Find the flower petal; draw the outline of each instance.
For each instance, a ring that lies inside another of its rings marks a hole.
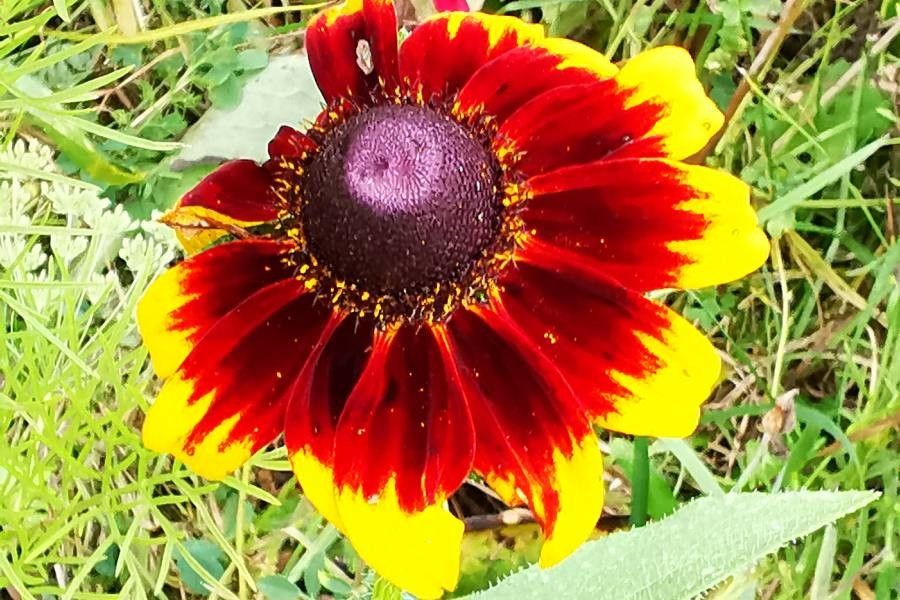
[[[153,282],[138,303],[137,318],[139,330],[149,351],[155,372],[161,379],[171,375],[214,324],[257,291],[280,280],[293,277],[293,269],[284,262],[284,256],[293,246],[289,243],[257,239],[231,242],[217,246],[188,259],[166,271]]]
[[[499,483],[501,495],[508,497],[515,493],[526,499],[546,535],[539,560],[543,567],[552,565],[571,553],[591,534],[601,513],[603,501],[602,460],[598,445],[583,408],[553,363],[533,349],[531,342],[512,325],[509,316],[496,304],[490,308],[456,312],[448,324],[451,351],[456,356],[476,430],[475,468],[495,485]]]
[[[339,510],[347,535],[362,558],[377,572],[388,580],[419,598],[425,599],[440,598],[443,593],[456,587],[459,574],[460,556],[464,524],[453,516],[440,504],[430,504],[411,512],[405,509],[393,481],[388,481],[374,502],[357,493],[344,491],[338,497]]]
[[[274,220],[278,217],[277,198],[272,188],[272,178],[267,170],[251,160],[234,160],[224,164],[202,180],[195,187],[182,197],[173,209],[163,216],[162,221],[175,228],[181,244],[189,254],[198,252],[226,234],[231,226],[246,227]]]
[[[602,54],[580,43],[563,38],[545,38],[532,41],[530,45],[513,49],[491,60],[478,69],[465,84],[459,93],[454,110],[459,116],[468,117],[484,114],[492,116],[497,124],[501,123],[522,105],[542,93],[560,86],[588,84],[609,79],[619,70]]]
[[[289,126],[283,125],[279,129],[275,136],[268,144],[268,153],[271,159],[276,160],[281,158],[290,159],[302,159],[310,152],[317,148],[317,143],[311,138],[305,134]]]
[[[593,420],[604,427],[630,434],[663,437],[685,437],[694,431],[699,418],[699,408],[718,380],[721,361],[709,341],[676,313],[575,264],[557,264],[553,253],[537,254],[530,248],[516,271],[507,278],[501,297],[504,308],[533,344],[557,366]]]
[[[327,312],[316,306],[312,295],[302,296],[306,289],[301,281],[289,278],[262,289],[232,311],[212,327],[178,369],[165,383],[146,416],[143,429],[143,443],[152,450],[172,453],[197,473],[209,479],[220,479],[235,469],[260,448],[272,441],[281,432],[290,384],[327,321]]]
[[[383,90],[394,90],[398,83],[397,18],[392,0],[349,0],[324,10],[312,18],[306,32],[306,47],[311,68],[319,88],[329,105],[341,98],[367,104]]]
[[[344,530],[336,504],[336,488],[333,475],[335,442],[335,433],[340,416],[349,395],[362,373],[372,349],[373,326],[358,323],[356,319],[343,319],[337,314],[332,318],[315,345],[293,387],[284,427],[286,445],[293,469],[306,497],[320,513],[339,529]]]
[[[431,17],[416,28],[400,46],[400,73],[403,84],[408,90],[426,102],[452,98],[479,67],[503,53],[529,42],[543,38],[543,26],[528,24],[514,17],[462,12],[444,12]]]
[[[664,159],[626,159],[605,161],[565,168],[532,178],[526,185],[528,195],[532,196],[523,214],[528,229],[538,239],[576,255],[631,289],[642,291],[664,288],[697,288],[735,280],[758,268],[767,258],[769,245],[750,204],[748,186],[730,174],[705,167],[688,165]]]
[[[445,362],[438,341],[428,328],[405,327],[376,337],[372,354],[340,417],[335,446],[335,475],[338,488],[337,507],[344,530],[361,557],[385,578],[421,597],[436,597],[457,585],[463,525],[443,507],[447,498],[463,483],[471,468],[474,451],[474,434],[471,420],[454,368]]]
[[[616,78],[617,85],[632,91],[624,108],[629,111],[656,107],[658,118],[650,130],[642,133],[641,140],[625,149],[620,156],[638,157],[653,154],[681,160],[699,151],[723,125],[724,117],[715,104],[706,94],[696,75],[696,67],[690,54],[683,48],[672,46],[664,46],[645,51],[625,63]]]
[[[205,178],[179,201],[179,208],[197,207],[209,210],[240,223],[256,223],[274,220],[278,213],[274,195],[271,190],[271,180],[268,172],[254,161],[242,159],[226,162]]]
[[[682,159],[698,151],[722,125],[723,117],[697,80],[691,58],[682,48],[662,47],[644,52],[626,63],[614,79],[594,84],[558,87],[538,96],[514,112],[501,127],[495,141],[496,152],[520,156],[517,168],[527,175],[542,173],[564,166],[615,158],[634,157],[665,157]]]
[[[456,584],[463,525],[441,507],[442,500],[463,481],[470,467],[473,444],[470,418],[454,384],[454,372],[441,360],[436,342],[427,331],[416,334],[411,330],[397,334],[393,345],[382,334],[373,339],[373,327],[349,318],[339,324],[333,319],[308,359],[294,389],[285,424],[285,436],[291,463],[309,501],[350,539],[361,556],[383,576],[421,597],[436,597]]]

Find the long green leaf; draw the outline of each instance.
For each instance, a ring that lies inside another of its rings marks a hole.
[[[66,4],[66,0],[53,0],[53,4],[59,16],[64,22],[69,23],[71,22],[71,18]]]
[[[39,50],[35,50],[22,65],[5,71],[0,71],[0,76],[11,84],[24,76],[58,64],[92,48],[97,45],[107,43],[110,33],[101,33],[86,37],[83,41],[67,46],[53,54],[40,58],[36,58],[41,55]]]
[[[44,96],[28,98],[33,104],[47,105],[82,102],[99,97],[102,93],[101,89],[134,69],[130,65],[121,68],[60,91]],[[8,110],[17,108],[22,103],[8,100],[0,102],[0,109]]]
[[[565,562],[549,571],[531,567],[508,578],[489,590],[470,596],[471,600],[543,600],[547,598],[564,598],[568,600],[680,600],[694,597],[729,577],[753,567],[757,561],[788,543],[870,503],[878,497],[878,493],[869,491],[833,492],[802,491],[777,494],[750,493],[701,498],[687,505],[670,517],[642,528],[615,534],[586,544]]]
[[[320,3],[295,6],[267,7],[231,13],[182,22],[162,28],[129,35],[109,32],[104,33],[109,37],[105,40],[109,45],[132,44],[145,44],[225,25],[265,18],[281,14],[305,11],[314,11],[323,7],[328,3]],[[50,32],[51,37],[66,39],[82,39],[84,34],[59,31]]]
[[[95,379],[100,379],[99,375],[93,368],[89,366],[63,341],[58,337],[49,329],[31,316],[27,307],[18,302],[8,295],[0,292],[0,301],[4,302],[24,320],[28,326],[46,338],[50,343],[58,348],[70,361],[77,366],[87,375]]]
[[[168,151],[180,148],[182,144],[174,142],[162,142],[150,140],[121,132],[91,121],[71,116],[65,112],[33,109],[29,111],[36,117],[48,123],[52,123],[57,129],[72,128],[127,145],[148,150]]]
[[[26,20],[0,24],[0,38],[5,38],[10,37],[14,34],[24,31],[36,31],[54,17],[53,12],[45,12]]]
[[[80,180],[57,173],[35,169],[14,163],[0,161],[0,172],[14,173],[35,179],[49,181],[87,190],[100,190],[97,186]]]
[[[710,496],[722,496],[724,492],[712,473],[701,460],[690,446],[683,439],[661,438],[656,443],[673,454],[679,461],[684,468],[692,477],[704,494]]]

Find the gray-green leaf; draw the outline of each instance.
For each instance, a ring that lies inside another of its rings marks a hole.
[[[184,547],[191,556],[215,579],[220,578],[224,572],[223,564],[226,558],[224,553],[219,546],[209,540],[201,539],[192,539],[184,541]],[[193,567],[189,563],[179,551],[176,555],[176,560],[182,581],[188,590],[199,595],[208,595],[209,591],[204,584],[203,580]]]
[[[303,122],[312,120],[325,104],[314,80],[305,53],[297,54],[272,57],[264,69],[247,80],[239,97],[239,103],[232,109],[212,108],[199,119],[185,135],[182,142],[186,145],[172,165],[173,170],[180,170],[201,163],[219,163],[229,159],[246,158],[262,161],[267,159],[267,144],[283,124],[304,129]]]
[[[238,54],[238,63],[243,70],[257,70],[265,68],[267,65],[269,60],[268,55],[265,50],[251,48],[243,51]]]
[[[687,505],[670,517],[639,529],[615,534],[586,544],[565,562],[548,571],[530,567],[506,579],[493,588],[469,597],[474,600],[540,600],[553,597],[590,600],[678,600],[692,598],[729,577],[750,568],[761,558],[786,544],[870,503],[878,497],[878,493],[867,491],[839,492],[803,492],[776,494],[750,493],[701,498]]]
[[[267,600],[297,600],[303,597],[301,590],[292,582],[284,576],[275,574],[260,578],[257,582],[259,590]]]

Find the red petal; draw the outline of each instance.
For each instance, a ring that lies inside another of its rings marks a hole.
[[[271,159],[281,158],[294,159],[294,158],[301,159],[317,148],[317,144],[313,139],[291,127],[285,125],[280,127],[274,138],[268,143],[268,153]]]
[[[460,91],[454,111],[463,116],[484,114],[493,116],[498,124],[503,122],[517,109],[530,100],[547,91],[561,86],[589,84],[608,79],[616,74],[617,69],[601,54],[574,41],[558,38],[546,38],[534,41],[530,45],[513,49],[490,61],[477,70]]]
[[[181,244],[189,254],[193,254],[211,245],[226,234],[232,226],[245,227],[275,220],[278,215],[277,197],[272,187],[273,179],[268,170],[250,160],[234,160],[226,163],[205,178],[182,198],[161,220],[175,229]]]
[[[393,91],[398,84],[397,22],[393,2],[389,0],[349,0],[318,13],[310,22],[306,34],[306,48],[314,77],[327,102],[332,103],[342,98],[366,104],[384,90]]]
[[[310,501],[348,537],[360,555],[383,576],[422,597],[434,597],[455,586],[459,565],[459,551],[463,526],[440,506],[468,473],[473,447],[471,422],[452,374],[442,360],[435,340],[428,331],[400,330],[390,342],[384,334],[372,338],[372,328],[349,319],[337,327],[326,343],[319,342],[320,354],[311,356],[299,380],[286,421],[286,440],[294,469]]]
[[[558,87],[538,96],[515,111],[501,126],[494,144],[496,152],[521,155],[515,167],[526,175],[542,173],[562,166],[598,160],[629,143],[651,128],[659,115],[656,107],[642,107],[626,112],[623,107],[627,99],[627,92],[618,88],[613,80],[593,84]]]
[[[211,328],[161,390],[145,419],[143,437],[145,445],[156,451],[173,453],[198,473],[212,479],[220,479],[277,436],[282,427],[288,389],[327,320],[327,313],[315,305],[312,296],[300,297],[306,291],[303,283],[292,278],[267,286],[235,308]]]
[[[477,69],[492,59],[523,44],[543,37],[542,26],[530,25],[514,17],[489,15],[481,13],[448,12],[435,15],[417,27],[400,47],[400,73],[405,87],[413,94],[419,96],[426,102],[434,100],[451,98],[461,88]]]
[[[319,512],[340,529],[342,525],[336,508],[333,472],[336,427],[347,398],[361,375],[371,351],[373,327],[359,324],[355,319],[344,319],[336,312],[316,344],[294,386],[285,424],[285,442],[294,470],[306,496]]]
[[[641,291],[671,287],[685,288],[706,286],[734,280],[759,267],[768,254],[768,243],[749,204],[749,188],[735,177],[712,169],[657,159],[626,159],[600,162],[566,168],[532,178],[527,185],[531,198],[523,214],[528,229],[539,240],[571,253],[632,289]]]
[[[272,192],[270,174],[261,166],[251,160],[236,160],[225,163],[205,178],[183,197],[178,204],[178,208],[198,207],[210,210],[234,221],[244,223],[256,223],[274,220],[278,214],[275,196]]]
[[[338,484],[359,491],[365,498],[381,493],[390,480],[394,480],[401,509],[410,512],[420,510],[440,497],[445,498],[459,487],[470,471],[475,446],[471,420],[454,372],[443,360],[437,341],[428,329],[420,330],[409,325],[392,334],[377,337],[371,357],[342,414],[337,434],[335,471]]]
[[[257,291],[280,280],[293,277],[293,269],[284,262],[284,257],[294,246],[290,243],[258,239],[231,242],[214,247],[183,262],[168,270],[154,281],[139,302],[137,310],[138,325],[145,344],[149,350],[155,371],[159,377],[167,377],[174,372],[197,343],[215,323]]]
[[[362,558],[395,584],[425,596],[437,596],[442,589],[454,589],[458,575],[463,525],[443,508],[446,498],[460,486],[471,469],[474,451],[474,435],[471,419],[454,369],[445,362],[437,341],[430,330],[408,326],[376,337],[370,360],[348,400],[339,422],[336,439],[335,476],[338,487],[338,511],[347,534]]]
[[[646,110],[654,106],[658,111],[659,117],[650,130],[642,133],[640,138],[633,136],[636,142],[622,149],[618,154],[618,158],[629,157],[662,156],[680,160],[690,156],[699,151],[723,125],[724,117],[715,104],[706,94],[696,75],[697,69],[690,54],[682,48],[673,46],[661,46],[644,51],[626,62],[616,77],[616,82],[624,89],[630,90],[629,100],[625,106],[626,111]]]
[[[544,530],[546,539],[541,556],[542,565],[553,564],[571,552],[590,535],[601,512],[603,493],[601,455],[583,408],[556,367],[532,347],[530,342],[510,324],[509,317],[494,308],[477,312],[457,311],[448,324],[451,350],[457,358],[476,430],[476,468],[494,485],[500,484],[503,495],[517,494],[525,498]]]
[[[709,341],[673,311],[576,264],[557,264],[557,256],[550,253],[535,255],[533,248],[531,258],[536,264],[519,263],[519,268],[506,279],[501,297],[503,307],[532,344],[547,356],[560,370],[593,419],[604,426],[631,434],[664,437],[682,437],[690,434],[697,425],[700,404],[707,398],[718,377],[721,362]]]
[[[373,330],[371,326],[362,326],[353,319],[341,319],[336,313],[315,347],[296,382],[285,428],[286,444],[290,455],[300,452],[311,454],[322,464],[331,469],[333,465],[335,429],[347,399],[360,376],[371,352]]]
[[[659,157],[684,158],[699,150],[721,125],[723,117],[705,94],[695,74],[695,68],[690,57],[682,48],[662,47],[647,51],[627,62],[614,79],[597,84],[556,88],[537,97],[512,114],[500,129],[495,146],[500,153],[522,156],[516,166],[527,175],[542,173],[564,166],[614,158],[637,157]]]

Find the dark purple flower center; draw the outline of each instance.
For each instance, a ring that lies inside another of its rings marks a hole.
[[[386,105],[374,107],[352,117],[329,133],[305,172],[305,198],[301,213],[304,231],[311,254],[341,279],[377,294],[419,294],[438,286],[459,281],[497,238],[500,230],[502,206],[497,191],[499,168],[491,153],[460,124],[430,109],[417,106]]]

